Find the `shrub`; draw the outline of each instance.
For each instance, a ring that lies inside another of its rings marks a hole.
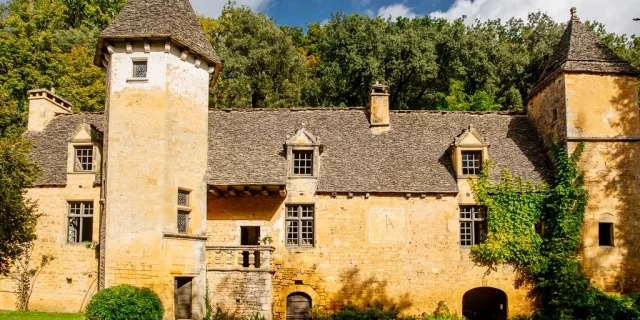
[[[120,285],[109,288],[99,291],[91,300],[87,306],[86,315],[86,320],[117,320],[121,319],[134,320],[162,320],[164,313],[164,308],[160,299],[156,293],[147,288],[140,288],[129,285]]]

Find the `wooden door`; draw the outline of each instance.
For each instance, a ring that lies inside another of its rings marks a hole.
[[[287,297],[286,318],[288,320],[306,320],[310,319],[309,315],[309,311],[311,308],[311,300],[306,294],[300,293],[293,293]]]
[[[175,305],[175,313],[176,319],[192,319],[192,278],[183,277],[179,277],[175,279],[175,289],[174,293]]]

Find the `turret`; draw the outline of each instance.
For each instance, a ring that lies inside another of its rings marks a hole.
[[[570,153],[580,143],[584,143],[586,149],[579,162],[585,176],[585,186],[590,193],[582,231],[583,249],[583,269],[595,284],[609,291],[640,291],[640,244],[636,240],[640,232],[631,226],[637,223],[640,214],[637,204],[640,199],[636,190],[640,190],[640,116],[638,112],[638,71],[617,55],[578,19],[576,9],[572,7],[570,21],[553,55],[536,86],[532,89],[527,106],[527,113],[546,140],[566,143]]]
[[[158,293],[166,309],[165,319],[191,319],[203,317],[205,288],[206,196],[205,178],[207,167],[208,141],[208,92],[220,67],[220,61],[208,40],[188,0],[129,0],[115,19],[100,35],[95,57],[96,65],[103,67],[107,74],[106,117],[103,174],[103,215],[101,220],[100,289],[124,283],[148,287]]]

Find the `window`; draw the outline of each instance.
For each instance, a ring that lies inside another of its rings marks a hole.
[[[188,233],[189,217],[189,210],[178,210],[177,215],[177,225],[178,233]],[[177,205],[181,207],[186,207],[189,205],[189,201],[190,191],[178,189]]]
[[[133,61],[133,78],[146,78],[147,76],[147,61],[141,60],[143,61]]]
[[[487,230],[486,217],[486,208],[479,206],[462,206],[460,209],[460,246],[466,247],[481,243],[486,239]]]
[[[314,205],[291,205],[286,207],[286,225],[287,231],[286,244],[289,246],[313,246],[314,242]]]
[[[480,174],[482,167],[482,151],[462,151],[462,171],[463,175],[476,175]]]
[[[599,246],[614,246],[614,234],[613,223],[599,223]]]
[[[75,158],[74,171],[79,172],[89,172],[93,171],[93,146],[79,146],[75,148]]]
[[[313,151],[293,151],[293,175],[313,176]]]
[[[69,202],[68,213],[68,242],[73,243],[90,242],[92,241],[93,227],[93,202]]]

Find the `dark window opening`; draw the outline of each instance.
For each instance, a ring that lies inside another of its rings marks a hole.
[[[309,247],[314,245],[314,205],[290,205],[286,207],[286,230],[287,234],[286,239],[286,244],[289,246],[305,246]]]
[[[460,246],[467,247],[484,242],[488,231],[486,219],[486,208],[479,206],[460,206]]]
[[[73,243],[90,242],[92,241],[93,227],[93,203],[89,202],[73,202],[69,203],[68,220],[69,218],[68,227],[68,242]]]
[[[599,223],[599,246],[614,246],[614,232],[613,223]]]
[[[241,226],[241,245],[246,246],[253,246],[260,245],[260,227],[256,226]],[[247,269],[251,265],[255,266],[255,268],[260,268],[260,251],[256,250],[251,251],[243,251],[243,267]],[[251,253],[253,253],[253,259],[251,259]]]
[[[462,171],[463,175],[480,175],[482,168],[482,151],[462,151]]]
[[[293,151],[293,175],[313,176],[313,151]]]
[[[79,172],[89,172],[93,171],[93,146],[84,146],[80,147],[75,147],[75,158],[74,171]]]

